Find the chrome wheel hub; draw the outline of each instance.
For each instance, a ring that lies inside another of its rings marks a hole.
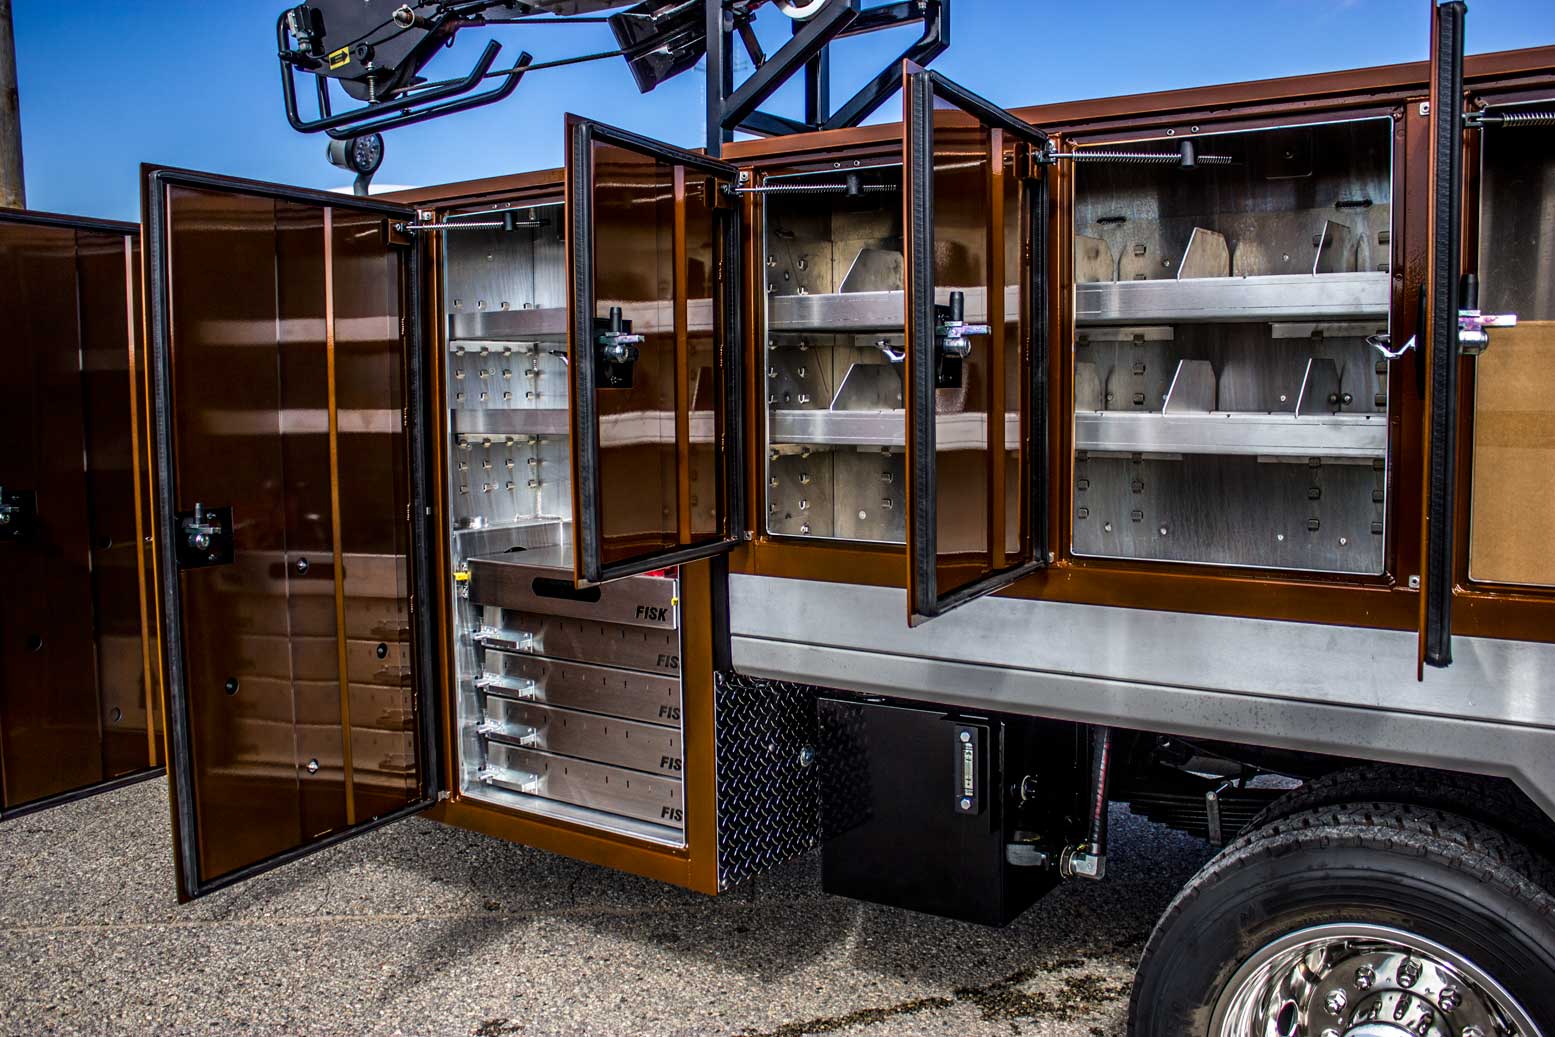
[[[1292,933],[1261,948],[1230,979],[1215,1005],[1209,1037],[1542,1037],[1540,1029],[1498,982],[1467,958],[1431,940],[1395,928],[1354,923],[1319,926]]]

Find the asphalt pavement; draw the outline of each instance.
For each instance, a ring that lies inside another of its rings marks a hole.
[[[820,892],[818,855],[806,856],[722,897],[712,898],[417,819],[402,822],[185,906],[175,903],[165,785],[157,779],[0,825],[0,1034],[447,1035],[454,1037],[661,1035],[796,1037],[803,1035],[1122,1035],[1133,967],[1159,911],[1210,852],[1204,843],[1114,810],[1108,880],[1066,883],[1005,929],[991,929],[827,896]]]

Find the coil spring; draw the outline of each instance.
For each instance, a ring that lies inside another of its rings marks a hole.
[[[1183,156],[1177,152],[1135,152],[1100,150],[1073,151],[1070,156],[1076,161],[1102,161],[1126,164],[1174,165],[1182,163]],[[1194,159],[1198,164],[1211,165],[1231,164],[1232,157],[1228,155],[1214,155],[1200,154]]]
[[[849,184],[828,183],[826,184],[781,184],[734,188],[735,193],[741,194],[762,193],[786,193],[801,194],[846,193],[849,189]],[[900,189],[896,186],[889,184],[864,184],[859,187],[860,193],[871,193],[894,192]]]
[[[1508,109],[1510,110],[1484,113],[1489,117],[1486,121],[1494,125],[1517,126],[1526,127],[1555,125],[1555,110]]]

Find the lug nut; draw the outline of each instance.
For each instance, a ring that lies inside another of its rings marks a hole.
[[[1375,983],[1375,970],[1370,964],[1364,964],[1357,968],[1355,975],[1355,982],[1357,987],[1363,991],[1368,989]]]
[[[1463,998],[1462,994],[1455,986],[1443,986],[1438,998],[1438,1003],[1441,1009],[1446,1012],[1451,1012],[1455,1010],[1462,1004]]]
[[[1329,993],[1325,1001],[1325,1005],[1330,1014],[1337,1016],[1341,1014],[1348,1004],[1346,996],[1342,990],[1334,990]]]

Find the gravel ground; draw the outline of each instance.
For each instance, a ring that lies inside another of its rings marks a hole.
[[[1134,964],[1159,910],[1209,853],[1204,844],[1116,810],[1108,881],[1066,884],[1005,929],[990,929],[822,895],[817,856],[805,857],[723,897],[711,898],[420,820],[405,821],[184,907],[175,903],[164,784],[155,780],[0,826],[0,1035],[50,1034],[521,1035],[868,1035],[1121,1035]]]

